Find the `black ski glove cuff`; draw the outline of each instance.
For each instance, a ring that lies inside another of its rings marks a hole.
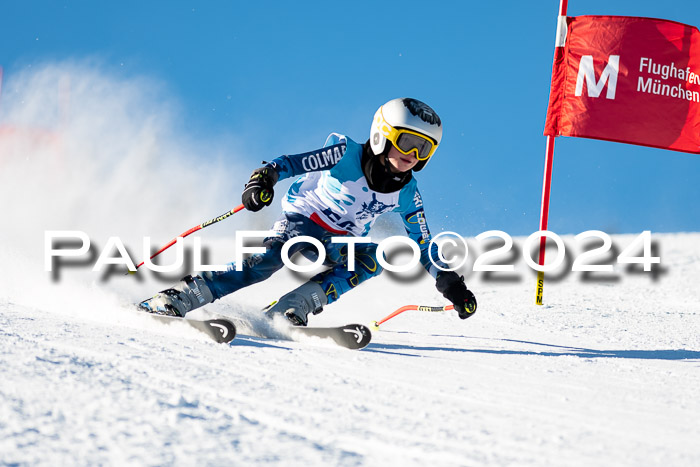
[[[264,207],[270,205],[274,197],[274,192],[273,188],[278,180],[279,175],[275,169],[270,167],[264,167],[254,170],[242,194],[242,203],[246,209],[255,212],[259,211]]]
[[[436,288],[446,299],[453,303],[455,309],[461,319],[465,319],[471,316],[476,312],[477,306],[476,298],[472,292],[468,290],[464,282],[464,277],[459,275],[452,271],[438,273],[436,280]]]

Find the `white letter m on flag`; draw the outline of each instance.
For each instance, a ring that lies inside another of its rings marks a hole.
[[[608,62],[603,71],[599,81],[596,81],[595,72],[592,55],[581,56],[575,91],[575,96],[582,96],[584,77],[585,77],[589,97],[599,97],[607,81],[607,90],[606,99],[615,99],[616,86],[619,68],[619,55],[610,55]]]

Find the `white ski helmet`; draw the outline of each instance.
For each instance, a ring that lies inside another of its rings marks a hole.
[[[436,112],[428,105],[416,99],[408,98],[398,98],[385,103],[376,111],[370,133],[370,145],[374,154],[378,155],[388,151],[387,141],[391,141],[394,146],[400,149],[396,142],[401,143],[402,135],[418,133],[429,141],[420,147],[412,148],[420,162],[412,169],[419,172],[431,158],[441,141],[443,131],[441,121]],[[419,158],[419,153],[423,156]]]

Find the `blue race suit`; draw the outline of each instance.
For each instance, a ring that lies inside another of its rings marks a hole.
[[[426,221],[421,197],[414,177],[399,190],[389,193],[381,193],[370,189],[362,169],[363,146],[345,136],[333,133],[328,138],[323,148],[308,153],[278,157],[267,165],[278,172],[280,180],[301,175],[291,186],[282,202],[283,214],[273,227],[273,235],[264,239],[265,253],[253,255],[245,260],[241,271],[235,271],[235,263],[228,263],[226,271],[202,273],[216,300],[249,285],[265,280],[282,267],[281,250],[285,241],[297,236],[309,236],[320,240],[326,251],[326,263],[331,268],[314,276],[311,280],[320,283],[326,293],[329,304],[364,281],[381,273],[382,269],[376,259],[377,244],[363,243],[355,245],[355,271],[349,272],[347,265],[347,244],[330,243],[333,236],[366,236],[377,217],[383,213],[392,211],[400,213],[408,236],[420,246],[422,264],[434,278],[439,271],[430,261],[430,253],[437,260],[436,246],[429,252],[431,237]],[[298,252],[312,260],[316,260],[318,256],[314,247],[307,243],[296,243],[289,251],[289,257]]]

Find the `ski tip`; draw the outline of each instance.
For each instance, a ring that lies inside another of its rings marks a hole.
[[[351,324],[342,327],[343,331],[353,338],[344,341],[344,345],[351,350],[358,350],[367,346],[370,342],[372,338],[371,330],[368,327],[361,324]]]
[[[230,343],[236,337],[237,331],[235,325],[230,321],[226,319],[211,319],[203,322],[207,324],[212,331],[209,335],[218,343]]]

